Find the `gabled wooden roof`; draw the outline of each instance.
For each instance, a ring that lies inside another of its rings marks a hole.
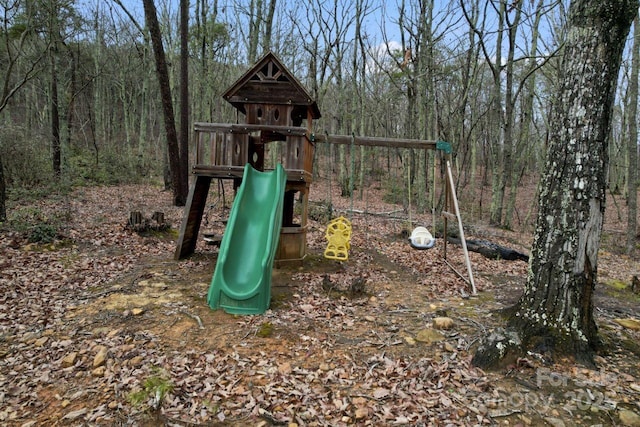
[[[224,93],[223,97],[242,113],[246,113],[244,104],[276,104],[300,106],[311,110],[313,119],[320,118],[321,114],[316,103],[311,96],[296,78],[287,69],[273,52],[268,52],[251,68],[246,72]]]

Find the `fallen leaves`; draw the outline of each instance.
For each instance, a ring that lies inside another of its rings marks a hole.
[[[236,317],[208,310],[205,300],[217,249],[199,243],[197,256],[180,262],[171,261],[176,244],[169,238],[142,237],[123,228],[131,208],[147,211],[162,209],[173,224],[180,223],[183,209],[170,207],[170,196],[150,187],[132,187],[80,189],[65,203],[48,208],[68,210],[72,220],[64,233],[70,242],[45,251],[33,245],[24,251],[25,242],[15,233],[0,236],[0,423],[11,425],[83,424],[98,425],[139,425],[151,408],[169,425],[217,423],[263,425],[480,425],[493,423],[492,415],[503,414],[513,390],[499,387],[510,382],[503,375],[486,373],[469,366],[470,350],[479,337],[496,321],[484,300],[458,298],[465,285],[440,258],[440,245],[428,251],[413,251],[404,239],[397,238],[396,224],[383,219],[355,218],[349,263],[332,263],[312,259],[324,249],[323,225],[310,221],[308,238],[311,260],[305,269],[278,272],[285,295],[265,315]],[[583,388],[596,397],[599,390],[610,389],[606,398],[630,405],[640,395],[636,373],[616,370],[604,380],[558,367],[554,370],[568,374],[566,382]],[[487,279],[497,271],[508,281],[521,281],[527,267],[522,263],[502,263],[471,254],[481,288],[488,291],[501,285]],[[551,391],[557,413],[533,408],[549,418],[560,418],[577,403]],[[515,368],[530,375],[539,366],[533,361]],[[450,262],[463,264],[461,253],[453,248],[449,251]],[[131,397],[144,391],[143,401],[136,406]],[[268,324],[269,333],[259,333]]]

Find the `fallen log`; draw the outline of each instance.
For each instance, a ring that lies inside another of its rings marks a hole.
[[[490,259],[515,261],[519,260],[527,262],[530,260],[528,255],[512,249],[497,244],[486,240],[472,240],[466,239],[467,250],[479,253],[485,257]],[[461,240],[458,238],[448,237],[448,241],[455,244],[461,245]]]

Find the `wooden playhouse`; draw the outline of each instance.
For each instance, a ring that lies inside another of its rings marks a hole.
[[[191,186],[175,254],[176,260],[186,257],[194,252],[210,186],[212,179],[233,179],[236,185],[241,181],[245,165],[249,163],[256,169],[264,171],[267,163],[265,153],[277,143],[278,156],[272,156],[284,165],[287,175],[284,201],[282,230],[275,260],[276,266],[302,263],[306,253],[306,240],[309,190],[312,179],[314,146],[312,139],[312,121],[321,116],[318,106],[307,91],[274,54],[269,52],[235,82],[222,96],[237,109],[238,117],[236,124],[194,123],[196,151],[192,173],[196,176]],[[240,123],[242,116],[245,123]]]

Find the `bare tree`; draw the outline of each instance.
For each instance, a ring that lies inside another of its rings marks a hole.
[[[166,136],[167,140],[167,150],[172,178],[172,187],[175,206],[184,206],[187,198],[187,193],[183,189],[182,176],[179,144],[176,130],[168,68],[165,55],[160,28],[157,17],[156,7],[153,0],[143,0],[144,11],[147,25],[150,33],[156,66],[156,70],[160,88]]]
[[[33,26],[33,17],[29,9],[22,9],[20,2],[13,1],[3,5],[2,27],[2,54],[0,54],[0,69],[3,77],[0,92],[0,114],[6,108],[9,101],[22,87],[38,75],[46,66],[44,60],[48,46],[37,47],[37,44],[32,43],[35,34]],[[18,67],[22,63],[22,67]]]
[[[593,315],[593,295],[597,277],[597,258],[605,208],[609,135],[615,90],[625,41],[638,7],[638,0],[575,0],[570,4],[567,37],[564,48],[559,91],[551,113],[546,167],[542,177],[537,222],[528,276],[523,295],[511,311],[508,322],[508,333],[501,336],[495,334],[482,344],[472,360],[475,365],[487,367],[497,364],[505,358],[525,349],[544,353],[567,354],[586,364],[593,365],[593,357],[599,346],[597,328]]]
[[[555,51],[540,58],[537,52],[537,47],[541,15],[550,9],[545,3],[538,3],[530,35],[526,37],[532,41],[531,51],[523,57],[516,56],[523,30],[523,17],[528,17],[530,2],[511,2],[501,0],[497,2],[486,2],[483,17],[480,24],[475,11],[476,4],[471,4],[471,12],[465,1],[461,1],[462,11],[469,25],[477,35],[485,61],[493,79],[488,125],[495,131],[489,131],[490,144],[491,188],[490,224],[503,226],[510,228],[513,209],[507,200],[505,214],[505,196],[507,185],[512,186],[510,199],[515,199],[514,182],[517,186],[519,170],[515,167],[517,154],[516,122],[517,102],[522,90],[538,69],[554,56]],[[483,28],[490,16],[496,16],[498,24],[495,32]],[[529,67],[517,67],[518,62],[529,63]],[[491,40],[495,47],[492,51]]]
[[[628,151],[628,175],[627,179],[628,191],[628,210],[627,233],[627,252],[630,256],[634,252],[637,236],[637,202],[638,174],[637,170],[638,166],[638,131],[637,127],[638,81],[640,69],[640,20],[637,15],[634,21],[634,33],[632,53],[632,62],[629,88],[628,110],[628,133],[627,137]]]
[[[366,69],[367,53],[367,49],[365,41],[366,37],[366,32],[363,28],[363,21],[370,12],[370,2],[367,0],[356,0],[355,5],[355,41],[353,50],[352,67],[352,72],[354,100],[352,108],[353,110],[353,120],[352,127],[353,131],[360,135],[365,135],[366,109],[366,82],[367,74]],[[371,166],[365,160],[367,150],[362,145],[360,148],[360,164],[358,175],[359,199],[363,199],[364,184],[365,170]]]
[[[530,133],[535,120],[534,101],[536,90],[536,71],[549,60],[557,55],[553,52],[542,58],[538,53],[538,44],[542,42],[540,32],[540,23],[549,7],[544,0],[538,0],[535,10],[531,27],[530,44],[528,58],[525,59],[522,71],[523,76],[517,86],[512,92],[512,96],[514,107],[510,108],[514,130],[512,149],[509,163],[513,164],[506,179],[509,186],[509,193],[506,205],[503,224],[506,229],[512,229],[517,194],[520,179],[524,173],[525,166],[530,160],[537,144],[529,143],[534,136]],[[516,100],[521,93],[521,105],[519,109],[519,119],[515,118]],[[520,126],[516,129],[516,122]]]
[[[249,63],[252,64],[257,60],[261,23],[263,19],[263,0],[250,0],[249,15],[249,35],[248,58]]]
[[[3,168],[2,163],[2,157],[0,153],[0,223],[6,220],[6,185],[5,181]]]
[[[324,98],[329,96],[332,102],[320,106],[324,111],[322,115],[332,122],[327,125],[330,131],[336,133],[347,133],[352,122],[344,119],[341,111],[348,111],[348,101],[345,95],[349,93],[349,88],[345,80],[346,67],[345,69],[349,31],[355,19],[355,12],[353,4],[339,0],[334,0],[330,2],[313,3],[306,12],[310,25],[297,27],[306,41],[305,48],[310,56],[312,79],[312,88],[321,105]],[[350,176],[348,172],[348,166],[346,148],[343,144],[338,148],[338,159],[337,163],[338,171],[338,179],[342,196],[351,196]],[[312,32],[317,29],[317,33]]]
[[[179,147],[179,171],[180,175],[179,184],[180,186],[179,193],[184,196],[185,203],[188,194],[189,174],[188,175],[189,161],[189,135],[190,131],[189,118],[189,49],[188,45],[189,33],[189,0],[180,0],[180,124]]]
[[[50,87],[51,127],[52,163],[55,177],[60,177],[61,173],[61,151],[60,128],[60,123],[58,97],[58,74],[56,60],[57,62],[57,42],[53,42],[51,45],[50,54],[50,76],[51,80]]]
[[[13,99],[25,85],[40,74],[47,67],[45,59],[49,50],[49,44],[37,37],[35,10],[19,1],[10,2],[2,2],[3,15],[1,20],[2,24],[0,40],[2,41],[2,50],[0,54],[0,71],[2,75],[2,84],[0,88],[0,115]],[[6,184],[4,172],[3,160],[0,153],[0,222],[6,220]]]
[[[264,21],[264,25],[262,43],[262,50],[264,54],[271,49],[272,45],[272,39],[274,19],[276,7],[276,0],[269,0],[267,13]]]

